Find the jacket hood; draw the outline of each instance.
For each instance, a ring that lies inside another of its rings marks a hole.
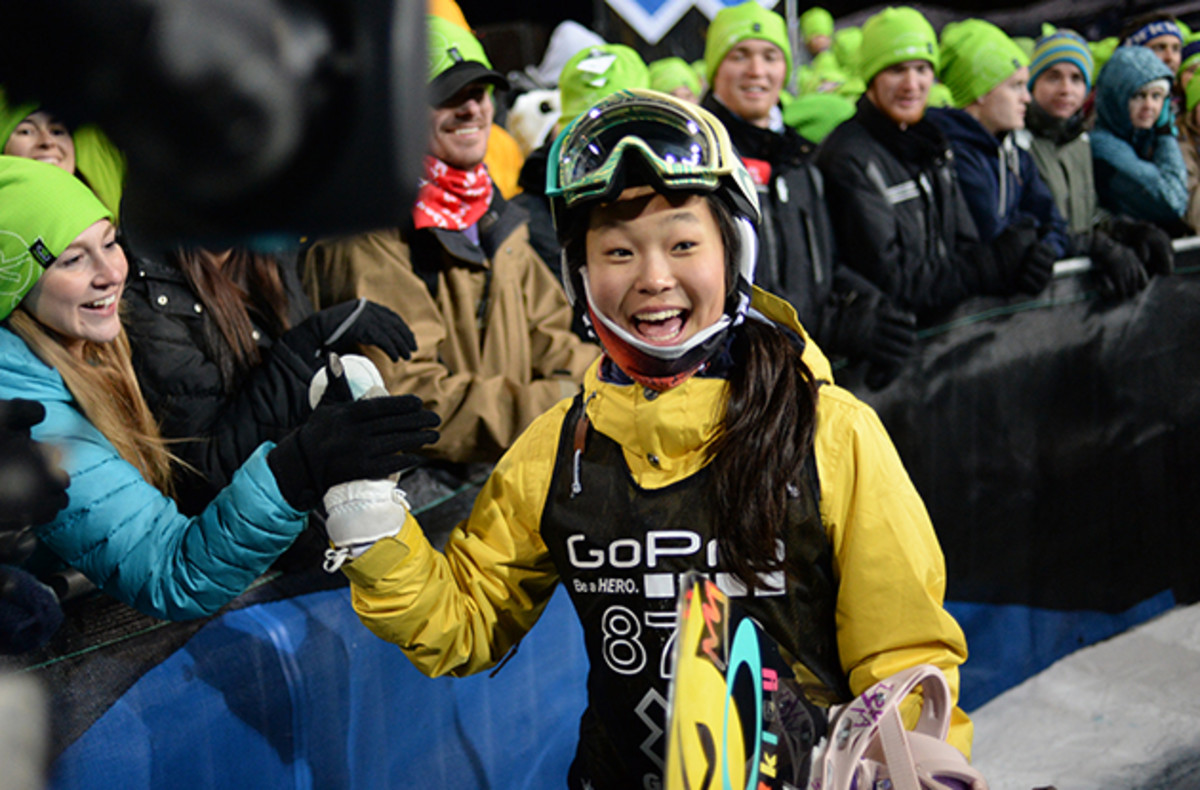
[[[1097,125],[1125,140],[1132,140],[1135,132],[1129,115],[1128,102],[1138,90],[1149,82],[1160,79],[1172,80],[1173,76],[1169,68],[1164,64],[1147,48],[1139,46],[1123,46],[1118,48],[1111,58],[1101,71],[1096,86],[1096,99]]]
[[[0,328],[0,378],[3,382],[0,392],[4,398],[22,398],[44,402],[58,401],[67,402],[73,399],[58,372],[44,363],[5,323]]]

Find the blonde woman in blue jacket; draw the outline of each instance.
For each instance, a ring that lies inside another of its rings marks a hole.
[[[328,492],[331,568],[343,563],[357,614],[377,635],[396,644],[427,675],[468,675],[494,665],[534,626],[559,581],[567,588],[581,622],[589,658],[589,702],[568,784],[571,788],[647,788],[663,781],[663,731],[678,580],[688,570],[702,571],[739,601],[786,650],[812,701],[842,701],[904,668],[929,662],[943,669],[957,695],[958,667],[967,655],[962,631],[943,607],[945,564],[929,518],[876,414],[832,382],[828,363],[782,300],[752,287],[757,211],[755,190],[720,124],[707,111],[660,93],[630,90],[605,98],[564,131],[551,152],[548,186],[565,252],[566,280],[576,304],[583,306],[606,354],[586,372],[582,395],[559,403],[530,426],[498,463],[467,519],[453,531],[443,552],[434,550],[389,483],[351,483]],[[971,722],[956,709],[950,740],[965,753],[970,750]]]
[[[209,506],[194,519],[181,515],[170,497],[171,459],[138,388],[118,310],[129,265],[115,237],[111,213],[82,182],[53,165],[11,156],[0,157],[0,398],[36,400],[45,407],[45,420],[32,427],[32,438],[59,449],[61,467],[69,475],[68,504],[48,523],[35,526],[39,541],[66,563],[79,569],[101,590],[147,614],[166,619],[185,619],[212,613],[241,592],[293,541],[306,524],[305,516],[328,486],[347,479],[385,477],[405,464],[398,454],[437,438],[428,428],[437,420],[412,397],[375,399],[358,403],[323,401],[306,423],[278,442],[262,444]]]

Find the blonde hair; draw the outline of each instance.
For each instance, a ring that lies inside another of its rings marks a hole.
[[[85,341],[81,357],[72,354],[51,330],[45,327],[23,308],[18,307],[9,318],[10,327],[44,363],[57,370],[86,417],[114,446],[121,457],[138,469],[144,479],[168,497],[173,495],[172,468],[173,458],[160,434],[157,423],[140,390],[131,362],[130,346],[123,328],[113,342],[104,343]]]

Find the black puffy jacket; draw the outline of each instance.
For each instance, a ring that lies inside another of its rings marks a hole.
[[[125,291],[123,319],[132,348],[134,367],[146,401],[159,421],[163,437],[184,440],[170,445],[170,450],[196,470],[176,475],[176,498],[182,512],[198,513],[231,479],[233,474],[263,441],[276,441],[306,418],[310,410],[306,393],[317,364],[302,359],[256,326],[263,361],[227,395],[214,349],[225,342],[179,268],[155,260],[136,259]],[[289,322],[293,327],[313,312],[292,266],[281,264],[280,271],[289,300]]]
[[[879,286],[900,307],[926,317],[956,305],[968,296],[990,291],[979,261],[986,257],[956,177],[952,150],[941,131],[925,118],[903,130],[864,97],[859,101],[856,115],[836,128],[823,142],[815,160],[824,175],[830,211],[840,252],[846,263]]]

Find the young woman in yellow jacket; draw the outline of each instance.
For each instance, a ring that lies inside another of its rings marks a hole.
[[[329,491],[330,568],[341,565],[352,583],[353,606],[370,630],[399,646],[427,675],[467,675],[493,666],[533,627],[559,582],[567,588],[582,623],[589,659],[589,701],[568,783],[573,788],[648,787],[661,783],[674,616],[680,576],[691,570],[705,573],[781,644],[809,698],[819,704],[845,700],[906,667],[928,662],[943,669],[957,695],[958,666],[967,658],[963,632],[943,607],[945,563],[925,509],[874,411],[832,383],[828,363],[783,301],[752,287],[757,208],[754,189],[719,123],[703,109],[650,91],[627,91],[603,100],[564,131],[551,153],[548,187],[563,243],[569,296],[584,308],[606,354],[588,370],[580,396],[562,402],[534,422],[497,464],[467,520],[454,530],[442,552],[433,549],[389,482],[355,482]],[[970,750],[970,721],[956,709],[950,740],[964,752]]]

